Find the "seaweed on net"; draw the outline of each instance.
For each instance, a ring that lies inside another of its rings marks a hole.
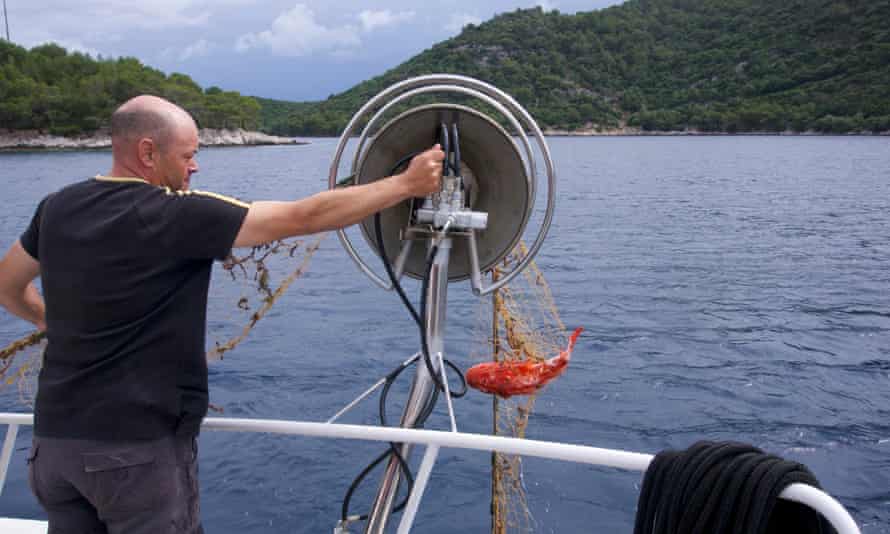
[[[242,319],[235,327],[239,330],[237,334],[220,334],[206,354],[208,361],[222,360],[224,354],[234,349],[247,338],[253,329],[296,280],[306,272],[312,258],[327,234],[319,234],[307,240],[281,240],[249,249],[241,253],[234,251],[223,263],[222,268],[229,274],[228,281],[242,286],[242,292],[232,306],[248,315],[246,322]],[[17,385],[21,402],[31,407],[36,394],[36,380],[41,366],[46,335],[42,332],[32,332],[0,349],[0,387]]]
[[[255,305],[248,295],[243,294],[237,299],[236,307],[249,315],[247,322],[242,328],[240,333],[222,341],[216,341],[213,348],[209,349],[207,353],[208,362],[222,359],[224,354],[234,349],[248,336],[256,325],[285,293],[294,281],[302,276],[308,269],[311,259],[320,246],[327,234],[319,234],[308,244],[302,240],[282,240],[252,248],[248,253],[242,256],[231,255],[223,264],[223,269],[230,274],[232,281],[247,281],[258,301]],[[283,272],[289,268],[295,258],[299,260],[294,268],[276,286],[273,281],[277,272]],[[273,260],[282,265],[270,265]]]

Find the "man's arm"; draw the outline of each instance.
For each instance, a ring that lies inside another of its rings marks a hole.
[[[0,304],[13,314],[35,324],[40,331],[46,330],[45,319],[45,307],[43,299],[32,282],[39,274],[39,262],[30,256],[22,247],[19,241],[16,241],[0,263]]]
[[[359,222],[368,216],[412,197],[423,197],[440,189],[443,153],[438,145],[414,158],[405,172],[369,184],[322,192],[301,200],[286,202],[256,202],[252,203],[234,243],[233,247],[249,247],[292,236],[309,234],[346,227]]]

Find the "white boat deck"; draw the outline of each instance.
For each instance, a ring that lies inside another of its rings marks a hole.
[[[415,480],[414,490],[402,515],[398,530],[399,534],[409,533],[440,448],[456,448],[537,457],[644,472],[654,456],[647,454],[578,445],[465,433],[326,423],[224,418],[209,418],[204,421],[202,430],[266,433],[315,437],[405,443],[426,446],[423,459]],[[838,534],[861,534],[860,529],[848,512],[839,502],[819,489],[803,484],[792,484],[780,494],[781,498],[805,504],[816,510],[832,523]],[[2,491],[19,427],[33,425],[33,414],[0,413],[0,425],[9,425],[0,456],[0,496]],[[0,532],[7,534],[23,534],[46,533],[46,522],[4,519],[0,518]]]

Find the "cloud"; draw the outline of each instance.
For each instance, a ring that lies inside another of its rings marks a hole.
[[[328,27],[318,23],[312,10],[303,4],[297,4],[294,8],[281,14],[274,20],[270,29],[257,33],[248,33],[240,36],[236,42],[235,49],[239,52],[245,52],[251,49],[267,48],[277,55],[292,56],[302,56],[319,51],[339,51],[358,46],[361,42],[358,35],[359,29],[354,26]]]
[[[393,25],[413,19],[415,15],[415,11],[403,11],[395,13],[389,10],[378,11],[364,10],[358,16],[361,23],[362,27],[365,32],[370,32],[377,28],[389,26]]]
[[[210,8],[217,6],[210,0],[165,0],[137,3],[127,0],[81,0],[75,4],[67,0],[41,0],[40,2],[18,3],[10,16],[11,37],[16,43],[29,48],[45,42],[55,42],[70,49],[89,53],[94,56],[100,53],[105,57],[121,55],[134,40],[142,40],[155,31],[164,32],[171,29],[192,28],[206,24],[210,16]],[[229,2],[233,0],[219,0]]]
[[[179,61],[186,61],[193,58],[197,58],[206,56],[215,48],[214,44],[204,39],[200,39],[185,48],[178,56]]]
[[[457,13],[451,15],[449,22],[445,25],[445,29],[452,33],[460,32],[463,28],[469,24],[479,25],[483,20],[478,16],[467,13]]]
[[[207,23],[211,14],[209,8],[215,4],[208,0],[154,0],[150,2],[130,2],[122,0],[84,0],[78,3],[77,11],[66,9],[66,17],[73,16],[84,19],[84,28],[115,27],[153,29],[202,26]]]

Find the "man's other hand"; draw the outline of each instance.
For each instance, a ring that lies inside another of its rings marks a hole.
[[[434,147],[414,157],[406,170],[396,177],[402,182],[409,197],[424,197],[432,193],[439,191],[441,187],[442,165],[445,155],[437,143]]]

